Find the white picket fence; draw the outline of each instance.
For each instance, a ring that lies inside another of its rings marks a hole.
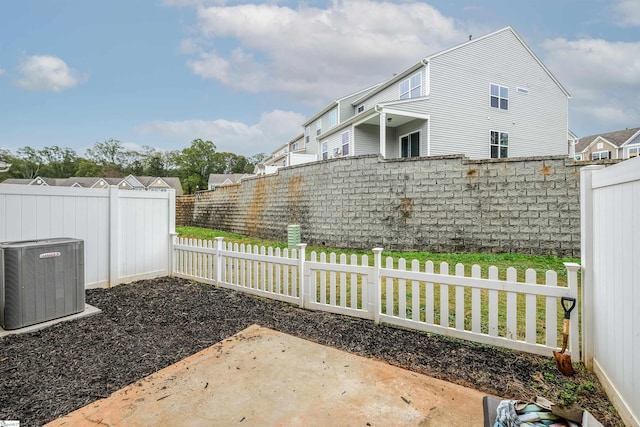
[[[174,243],[173,275],[296,304],[301,307],[368,319],[398,326],[549,356],[559,345],[561,306],[557,303],[561,297],[578,298],[578,264],[567,263],[568,287],[557,287],[557,274],[553,271],[546,271],[543,285],[538,283],[535,270],[526,270],[524,282],[518,282],[516,268],[506,270],[506,280],[500,280],[497,267],[490,267],[486,278],[481,277],[481,268],[474,264],[468,277],[462,264],[456,265],[452,276],[446,262],[436,267],[431,261],[422,265],[417,261],[398,260],[395,268],[393,258],[382,259],[382,248],[373,249],[373,266],[367,255],[351,256],[311,252],[307,262],[304,243],[293,250],[229,244],[218,238],[214,242],[177,238]],[[579,361],[578,309],[572,312],[568,351],[574,361]],[[544,307],[542,319],[538,307],[541,303]],[[524,313],[518,308],[524,306]]]

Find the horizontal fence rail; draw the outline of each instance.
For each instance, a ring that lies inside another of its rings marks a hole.
[[[436,265],[430,261],[423,263],[398,259],[386,258],[383,264],[381,247],[373,249],[372,264],[368,255],[341,255],[311,252],[306,260],[305,244],[299,244],[292,250],[225,243],[222,238],[216,238],[215,242],[176,238],[174,242],[173,271],[175,276],[203,282],[296,304],[301,307],[368,319],[384,323],[517,350],[550,356],[559,346],[561,339],[562,310],[558,300],[563,297],[578,298],[578,264],[567,263],[567,286],[557,286],[557,272],[546,271],[543,284],[539,283],[535,270],[530,269],[525,272],[525,282],[518,282],[516,268],[507,268],[505,280],[500,279],[497,267],[489,267],[486,277],[482,277],[480,268],[477,264],[470,268],[470,275],[465,275],[465,265],[458,264],[451,270],[447,262]],[[579,360],[577,310],[573,310],[568,350],[574,362]]]

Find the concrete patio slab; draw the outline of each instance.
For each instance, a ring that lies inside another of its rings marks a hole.
[[[254,325],[227,339],[122,389],[105,398],[49,423],[47,427],[104,425],[113,426],[150,426],[169,425],[214,426],[474,426],[483,425],[482,400],[484,393],[395,367],[381,361],[369,359]]]
[[[102,311],[96,307],[86,304],[85,305],[85,309],[81,312],[75,314],[62,317],[32,325],[18,329],[6,330],[0,327],[0,338],[8,335],[17,334],[22,334],[41,330],[61,322],[73,320],[101,313]]]

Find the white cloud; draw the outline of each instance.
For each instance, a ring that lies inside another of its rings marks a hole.
[[[619,25],[625,27],[640,26],[640,2],[637,0],[619,0],[617,4],[614,7],[614,8]]]
[[[543,45],[545,51],[544,62],[574,97],[570,102],[570,112],[580,118],[581,122],[570,123],[570,127],[581,126],[599,128],[601,132],[639,125],[640,115],[636,94],[640,93],[640,42],[611,42],[599,39],[584,39],[573,41],[560,38],[552,40],[546,40]]]
[[[297,113],[277,110],[262,115],[258,123],[252,125],[224,120],[195,120],[173,121],[154,121],[135,127],[134,132],[144,135],[153,135],[171,142],[176,142],[186,147],[188,143],[197,138],[214,141],[218,152],[231,152],[248,156],[263,152],[268,154],[276,147],[291,139],[302,132],[301,124],[305,117]]]
[[[447,18],[430,5],[420,2],[404,2],[399,4],[369,0],[331,1],[326,8],[300,6],[296,9],[274,4],[246,4],[231,6],[202,6],[197,9],[199,20],[200,54],[187,62],[194,73],[206,79],[213,79],[233,88],[253,92],[273,91],[291,95],[313,105],[324,105],[327,101],[380,82],[403,70],[425,56],[446,47],[466,41],[468,33],[456,27],[453,19]],[[193,52],[195,38],[186,44]]]
[[[16,81],[17,85],[27,90],[40,91],[48,91],[57,92],[74,87],[79,83],[86,80],[86,75],[82,75],[74,70],[70,69],[64,61],[58,57],[46,55],[36,55],[25,58],[18,67],[22,77]]]

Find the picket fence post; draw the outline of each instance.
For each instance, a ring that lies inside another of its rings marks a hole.
[[[222,254],[221,254],[223,242],[224,237],[215,237],[214,257],[214,272],[215,276],[216,284],[219,284],[222,280]]]
[[[298,252],[298,272],[299,294],[299,304],[301,308],[305,308],[305,299],[308,298],[309,291],[308,288],[309,285],[304,281],[305,277],[304,272],[305,266],[306,256],[305,252],[306,244],[301,243],[297,244]]]
[[[374,275],[373,292],[369,292],[370,299],[369,306],[369,311],[373,310],[375,324],[380,324],[381,304],[381,277],[382,255],[383,248],[374,248],[372,250],[374,254]]]
[[[578,284],[577,273],[581,266],[576,263],[565,262],[564,264],[567,270],[567,279],[569,291],[572,297],[576,299],[576,307],[571,315],[571,319],[569,335],[569,348],[571,352],[571,358],[572,362],[580,362],[580,346],[578,318]]]

